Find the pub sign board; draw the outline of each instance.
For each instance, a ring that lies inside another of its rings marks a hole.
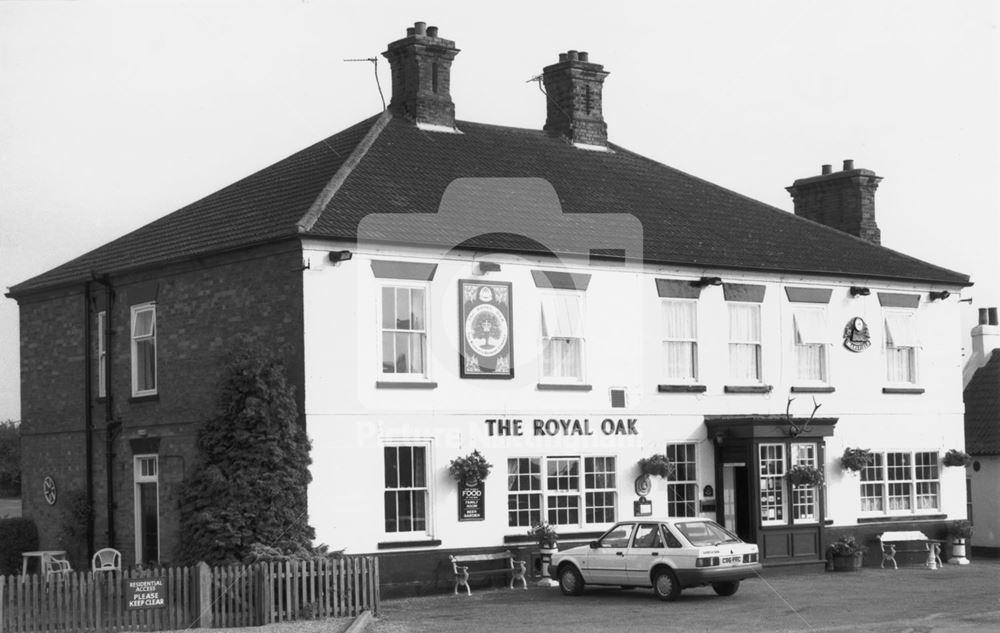
[[[473,482],[466,480],[458,483],[459,490],[458,501],[458,521],[480,521],[485,520],[485,499],[484,484],[482,480],[476,480]]]
[[[128,610],[162,608],[166,606],[166,577],[131,578],[126,580],[126,601]]]
[[[461,334],[460,372],[461,378],[494,378],[509,379],[514,377],[512,354],[512,288],[509,282],[489,282],[469,280],[459,280],[460,317],[459,330]]]

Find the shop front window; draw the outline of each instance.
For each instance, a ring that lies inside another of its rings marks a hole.
[[[760,444],[759,449],[760,496],[760,515],[762,525],[785,524],[786,501],[784,493],[785,457],[785,444]]]
[[[817,510],[817,487],[810,485],[792,485],[792,517],[794,523],[807,522],[814,522],[818,519]],[[796,466],[817,467],[817,448],[815,444],[791,444],[792,465]]]

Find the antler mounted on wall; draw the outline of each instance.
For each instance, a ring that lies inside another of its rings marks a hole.
[[[789,435],[792,437],[797,437],[803,433],[808,431],[817,411],[822,405],[816,402],[815,397],[813,397],[813,402],[814,408],[808,419],[800,425],[795,422],[790,413],[790,408],[794,398],[789,397],[786,407],[786,419],[789,425]]]

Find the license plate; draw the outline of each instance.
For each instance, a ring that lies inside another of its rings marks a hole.
[[[730,556],[726,557],[722,557],[720,562],[724,565],[729,564],[737,564],[742,562],[742,556]]]

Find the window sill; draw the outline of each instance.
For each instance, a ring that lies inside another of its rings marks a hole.
[[[659,393],[702,393],[706,392],[706,385],[690,384],[661,384],[656,386]]]
[[[558,383],[537,383],[537,390],[544,391],[592,391],[592,386],[588,384]]]
[[[835,388],[831,386],[791,386],[791,393],[835,393]]]
[[[559,531],[559,540],[571,540],[575,541],[582,540],[593,540],[598,538],[603,535],[606,531],[601,531],[566,533]],[[504,544],[537,544],[539,538],[533,535],[519,534],[505,535],[503,539]]]
[[[881,391],[885,394],[912,394],[916,395],[925,393],[925,389],[917,387],[884,387]]]
[[[129,403],[135,403],[148,402],[159,401],[159,394],[149,394],[147,395],[131,396],[128,400]]]
[[[947,518],[946,514],[913,514],[909,515],[887,515],[867,517],[860,517],[856,520],[858,524],[878,523],[893,523],[898,522],[942,520]]]
[[[773,390],[773,386],[769,385],[748,385],[744,386],[736,385],[727,385],[723,388],[725,393],[742,394],[764,394],[769,393]]]
[[[441,545],[442,541],[438,539],[427,539],[423,540],[403,541],[397,541],[379,542],[376,548],[380,550],[393,549],[413,548],[420,547],[437,547]]]
[[[376,381],[375,385],[376,389],[436,389],[439,383],[432,381]]]

